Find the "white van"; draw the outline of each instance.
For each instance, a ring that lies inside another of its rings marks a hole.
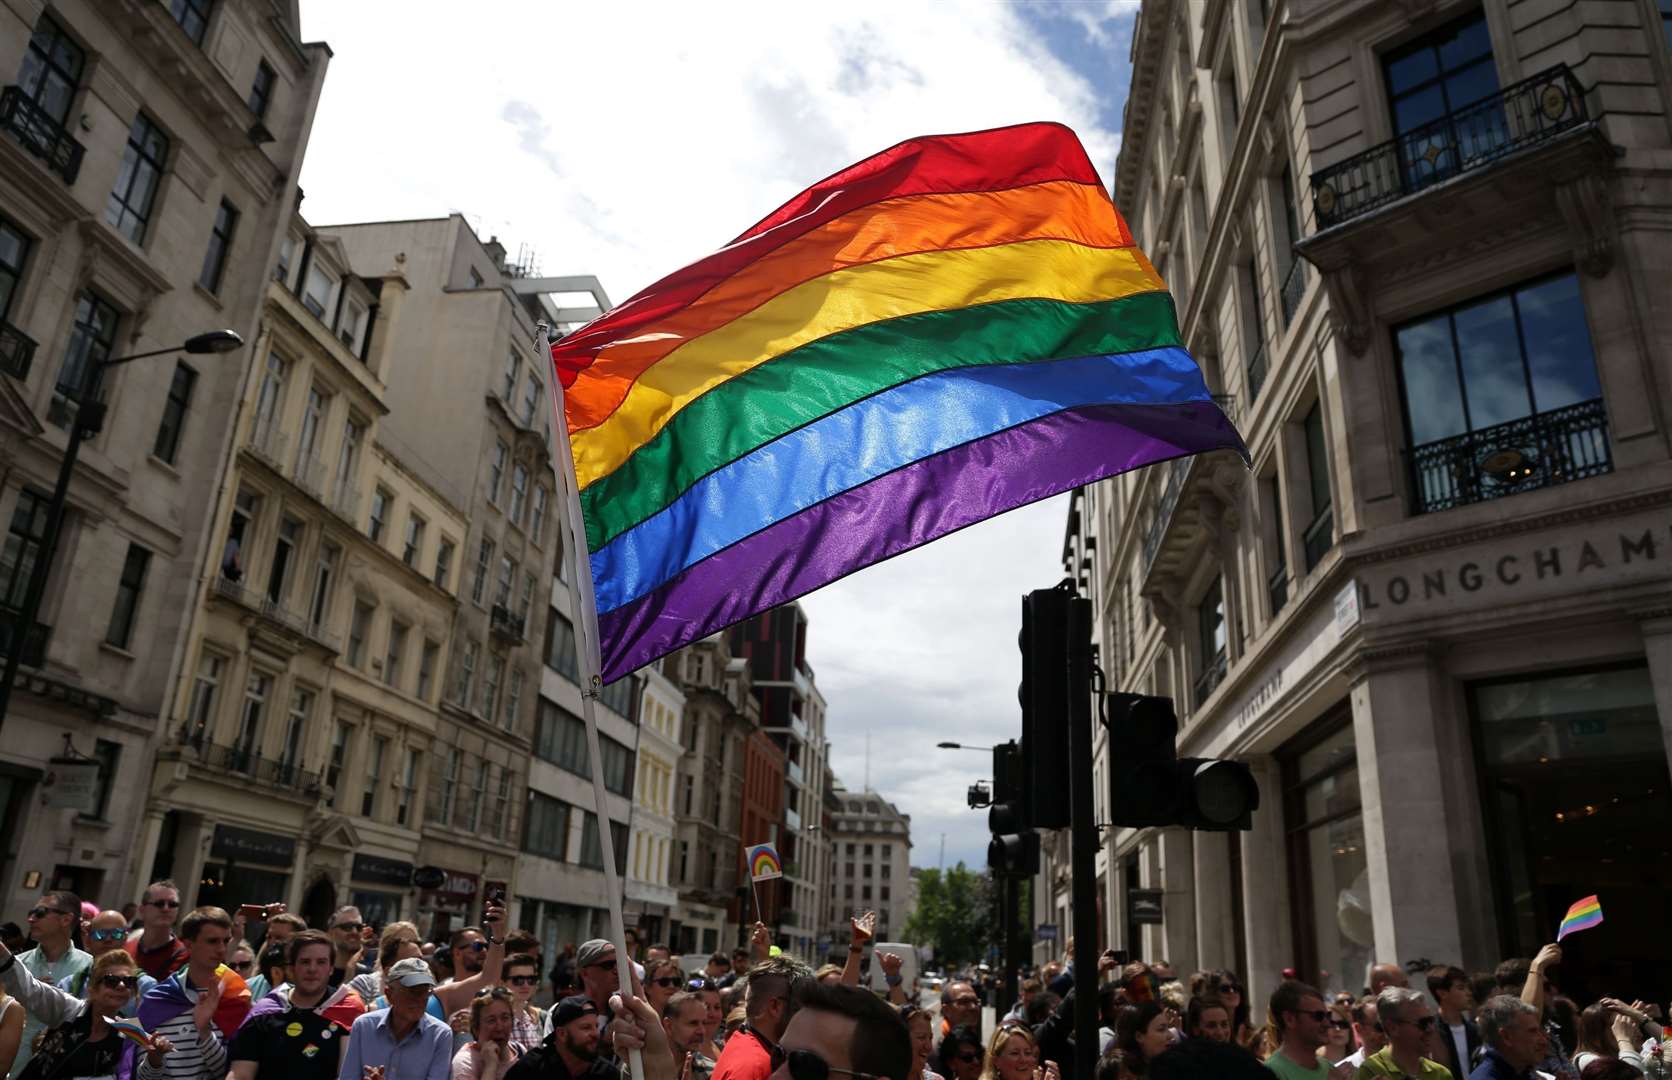
[[[918,969],[916,947],[907,943],[875,942],[873,953],[887,953],[900,956],[903,960],[901,968],[902,986],[910,1002],[915,1004]],[[874,954],[870,964],[869,985],[873,990],[886,995],[887,989],[881,964]]]

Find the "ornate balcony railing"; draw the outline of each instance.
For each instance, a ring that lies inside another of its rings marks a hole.
[[[319,774],[302,769],[297,761],[280,758],[265,757],[249,747],[216,743],[208,739],[206,731],[201,728],[183,727],[178,734],[177,743],[201,764],[210,770],[249,779],[274,788],[306,795],[318,795],[324,790]]]
[[[494,635],[513,643],[521,643],[525,638],[526,616],[512,612],[507,605],[495,603],[490,612],[490,630]]]
[[[1167,472],[1161,494],[1157,501],[1155,514],[1144,536],[1142,552],[1143,570],[1146,574],[1153,563],[1180,496],[1185,478],[1193,461],[1193,456],[1183,456],[1172,460],[1166,465]]]
[[[1195,707],[1200,708],[1223,680],[1227,672],[1228,662],[1226,653],[1222,651],[1208,660],[1194,684],[1195,698]]]
[[[1581,87],[1567,66],[1560,64],[1314,174],[1310,182],[1319,229],[1337,225],[1446,180],[1490,165],[1503,157],[1546,141],[1589,120]]]
[[[341,645],[340,638],[311,623],[301,615],[289,610],[263,592],[248,588],[221,575],[215,579],[215,592],[289,631],[308,638],[334,651],[340,651]]]
[[[0,371],[21,381],[27,379],[36,347],[36,342],[10,323],[0,320]]]
[[[325,488],[325,463],[315,455],[303,453],[298,455],[293,472],[293,480],[300,487],[322,503],[326,501]]]
[[[252,433],[249,445],[250,451],[262,459],[277,471],[283,473],[287,454],[288,435],[278,427],[277,419],[269,418],[264,420],[258,419]]]
[[[67,185],[73,185],[78,175],[84,154],[84,147],[56,120],[39,107],[19,86],[7,86],[0,94],[0,127],[9,132],[28,152],[44,161],[49,169],[60,176]]]
[[[1306,270],[1307,262],[1303,259],[1297,256],[1292,258],[1290,269],[1282,285],[1280,296],[1285,325],[1291,324],[1298,311],[1305,292],[1307,275]]]
[[[1612,472],[1611,450],[1607,435],[1607,417],[1602,398],[1587,401],[1414,447],[1408,453],[1412,475],[1413,513],[1429,513]]]

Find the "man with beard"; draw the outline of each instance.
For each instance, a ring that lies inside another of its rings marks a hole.
[[[599,1054],[600,1039],[598,1010],[590,999],[582,994],[562,999],[551,1011],[552,1032],[540,1046],[526,1054],[505,1074],[505,1080],[620,1080],[619,1066]]]
[[[662,1011],[662,1021],[668,1033],[676,1068],[683,1070],[690,1058],[690,1080],[707,1080],[714,1068],[714,1061],[703,1054],[702,1049],[706,1045],[707,1007],[697,993],[679,992],[670,997]]]
[[[266,996],[254,1006],[233,1041],[229,1054],[232,1080],[253,1080],[264,1071],[268,1076],[309,1080],[330,1080],[337,1076],[353,1021],[367,1010],[356,992],[345,985],[332,989],[330,983],[336,946],[325,933],[309,930],[293,936],[288,946],[287,967],[291,982]]]

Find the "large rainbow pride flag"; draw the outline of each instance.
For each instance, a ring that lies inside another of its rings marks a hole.
[[[1134,468],[1217,448],[1247,453],[1181,342],[1172,299],[1110,200],[1076,135],[1061,124],[1035,123],[971,133],[911,139],[843,170],[800,193],[721,250],[658,281],[551,347],[560,380],[594,588],[602,678],[612,681],[666,653],[868,566],[1005,511]]]

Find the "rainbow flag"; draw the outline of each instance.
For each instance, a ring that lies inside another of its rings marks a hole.
[[[812,185],[717,252],[662,279],[554,345],[594,592],[603,678],[611,682],[665,653],[878,562],[1010,509],[1128,470],[1211,449],[1246,451],[1180,340],[1171,296],[1115,209],[1075,134],[1059,124],[1035,123],[985,131],[910,139]]]
[[[1601,924],[1604,920],[1598,896],[1592,895],[1575,902],[1560,923],[1556,938],[1558,943],[1569,934],[1594,927]]]
[[[781,862],[773,844],[759,844],[746,849],[746,861],[749,867],[752,882],[781,878],[783,875]]]
[[[104,1021],[108,1027],[122,1037],[144,1050],[149,1050],[149,1035],[137,1019],[125,1018],[112,1019],[107,1017]]]

